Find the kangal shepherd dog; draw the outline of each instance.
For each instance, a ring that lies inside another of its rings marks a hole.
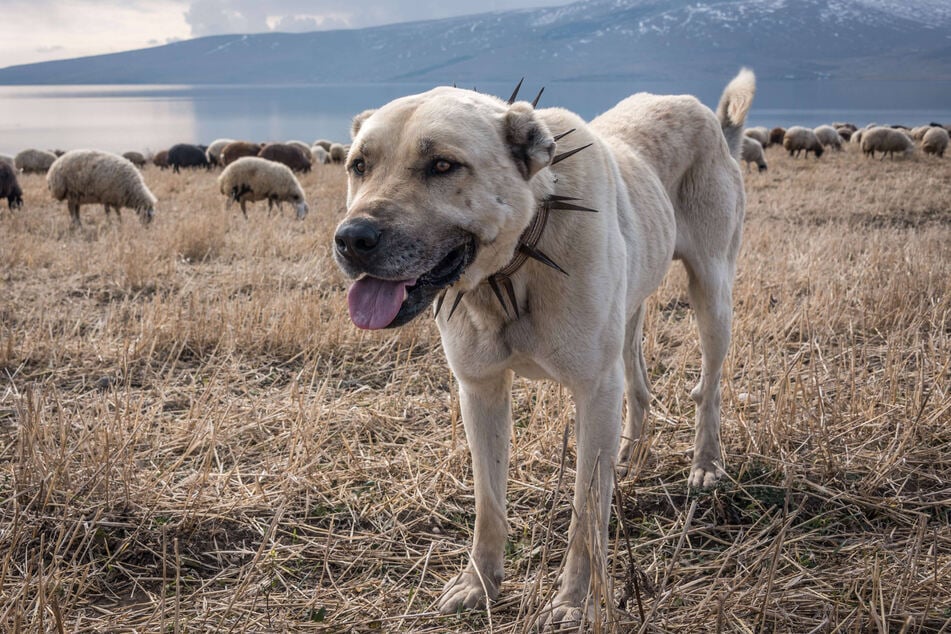
[[[473,463],[476,515],[470,564],[446,586],[438,605],[443,613],[482,608],[497,597],[503,574],[513,373],[557,381],[571,390],[576,406],[577,462],[568,549],[558,591],[536,614],[539,627],[577,626],[589,618],[591,576],[603,574],[615,469],[623,474],[635,453],[649,403],[648,377],[641,344],[646,297],[660,284],[672,260],[682,260],[688,274],[690,303],[696,311],[702,354],[700,383],[690,392],[697,408],[695,447],[687,484],[701,488],[714,484],[722,467],[719,434],[721,369],[730,342],[733,282],[746,200],[738,161],[744,123],[755,91],[755,75],[745,68],[727,85],[715,114],[692,96],[633,95],[589,123],[563,108],[537,109],[530,103],[446,87],[402,98],[354,118],[352,147],[348,156],[348,209],[335,234],[335,261],[354,282],[347,295],[351,319],[361,329],[403,326],[433,304],[444,350],[459,385],[462,416]],[[628,408],[622,431],[622,400],[626,393]]]

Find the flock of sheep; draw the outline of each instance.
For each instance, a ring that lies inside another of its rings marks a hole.
[[[765,127],[746,128],[742,149],[742,159],[747,165],[747,170],[753,163],[762,171],[768,169],[763,149],[779,144],[792,156],[797,157],[804,152],[806,158],[811,151],[817,159],[829,148],[839,151],[843,149],[843,143],[851,142],[859,147],[866,156],[874,157],[876,152],[881,153],[883,159],[888,156],[913,154],[918,145],[924,153],[942,157],[949,144],[949,133],[951,126],[932,123],[912,128],[900,125],[884,126],[872,123],[861,129],[850,123],[835,123],[811,129],[800,126],[794,126],[787,129],[776,127],[771,130]]]
[[[152,162],[161,169],[202,168],[225,167],[218,178],[219,190],[227,197],[228,205],[237,201],[246,218],[248,202],[267,200],[269,210],[286,202],[294,206],[298,219],[303,219],[309,211],[304,192],[294,172],[308,172],[313,164],[342,163],[349,148],[343,145],[320,139],[311,146],[299,141],[261,144],[220,138],[209,145],[177,144],[154,155]],[[66,202],[73,224],[80,225],[80,207],[85,204],[103,204],[107,216],[112,209],[118,216],[122,207],[134,209],[145,224],[152,220],[157,200],[145,183],[140,170],[149,162],[141,152],[127,152],[121,155],[98,150],[47,151],[27,149],[12,157],[0,155],[0,197],[6,198],[11,211],[23,206],[23,193],[17,179],[17,173],[45,173],[48,187],[54,199]]]
[[[319,140],[309,145],[300,141],[262,144],[231,139],[217,139],[207,146],[181,143],[156,153],[150,160],[161,169],[204,168],[225,167],[218,179],[219,188],[230,204],[236,201],[247,218],[246,203],[267,200],[269,210],[286,202],[293,204],[298,219],[303,219],[309,211],[304,192],[294,172],[308,172],[314,164],[343,163],[349,148],[342,144]],[[139,170],[149,162],[141,152],[127,152],[121,156],[98,150],[75,150],[64,153],[27,149],[12,157],[0,155],[0,198],[6,198],[11,211],[23,205],[23,193],[16,178],[18,173],[46,173],[49,190],[56,200],[66,201],[73,224],[80,224],[80,207],[84,204],[103,204],[107,216],[112,209],[118,215],[122,207],[134,209],[146,223],[154,216],[156,198],[147,187]],[[912,154],[918,146],[925,153],[942,157],[949,144],[949,127],[934,123],[917,127],[868,125],[863,128],[847,123],[835,123],[811,129],[795,125],[787,129],[756,127],[746,129],[742,149],[742,160],[762,171],[767,169],[764,149],[780,143],[791,156],[813,153],[817,159],[829,148],[839,151],[847,141],[858,145],[866,156],[873,157],[878,151],[883,157]]]

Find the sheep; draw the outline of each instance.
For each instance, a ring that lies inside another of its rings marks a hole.
[[[785,133],[785,129],[781,127],[775,127],[770,130],[769,145],[782,145]]]
[[[314,145],[311,149],[312,162],[315,164],[329,164],[331,161],[329,152],[319,145]]]
[[[914,143],[910,137],[899,130],[888,127],[880,126],[865,131],[862,136],[861,145],[863,153],[873,159],[876,150],[882,152],[882,160],[887,155],[894,157],[894,153],[898,152],[908,155],[914,153]]]
[[[8,155],[0,154],[0,163],[6,164],[15,170],[16,168],[14,158]]]
[[[949,144],[949,132],[942,127],[930,127],[928,131],[924,134],[922,142],[922,150],[927,154],[933,154],[942,157]]]
[[[296,147],[309,157],[311,156],[311,146],[310,146],[303,142],[298,140],[291,140],[286,142],[284,144]]]
[[[287,166],[295,172],[309,172],[311,168],[311,158],[309,150],[306,154],[296,146],[279,143],[269,143],[262,147],[257,156],[281,163]]]
[[[222,165],[222,150],[229,144],[235,142],[235,139],[221,138],[213,141],[208,147],[205,153],[209,164],[213,166],[218,166]]]
[[[928,125],[916,126],[918,127],[913,128],[909,134],[913,140],[918,141],[922,141],[925,135],[932,126]]]
[[[34,149],[29,149],[19,152],[14,159],[15,167],[19,170],[25,173],[43,173],[47,172],[53,162],[57,159],[56,155],[51,152]]]
[[[179,172],[181,167],[202,167],[208,169],[210,165],[206,156],[205,151],[202,146],[184,143],[180,143],[172,146],[169,150],[169,164],[175,173]]]
[[[84,204],[103,204],[107,217],[111,206],[119,218],[122,206],[135,209],[144,225],[152,220],[157,199],[147,187],[141,174],[130,161],[118,155],[98,150],[71,150],[56,160],[50,168],[46,179],[49,190],[56,200],[67,200],[73,226],[80,226],[80,207]]]
[[[319,139],[314,141],[313,145],[322,147],[325,151],[329,152],[332,144],[330,140]]]
[[[832,127],[837,129],[844,128],[848,129],[850,132],[854,132],[858,130],[857,126],[855,124],[848,122],[832,122]]]
[[[813,130],[814,133],[819,142],[825,147],[831,147],[837,151],[842,151],[842,139],[838,131],[831,126],[827,125],[820,125]]]
[[[8,209],[13,210],[23,206],[22,192],[17,179],[15,168],[5,162],[0,162],[0,198],[6,198],[8,203]]]
[[[225,146],[221,151],[221,161],[222,165],[226,166],[238,159],[245,156],[257,156],[262,147],[260,144],[244,141],[236,141]]]
[[[864,129],[858,129],[852,133],[850,140],[851,143],[855,144],[860,146],[862,137],[865,131]]]
[[[843,141],[848,142],[851,138],[854,132],[856,132],[849,127],[845,126],[842,126],[835,128],[837,132]]]
[[[746,164],[748,171],[751,163],[756,163],[760,172],[767,170],[767,165],[764,154],[764,149],[760,142],[749,136],[745,136],[742,142],[741,157]]]
[[[793,126],[786,130],[783,141],[783,147],[788,151],[790,156],[794,156],[798,157],[801,151],[805,150],[805,156],[808,157],[808,152],[813,151],[817,159],[822,156],[824,150],[822,145],[817,138],[813,130],[799,126]]]
[[[246,203],[267,199],[269,213],[275,203],[279,206],[285,201],[290,202],[295,206],[297,219],[302,220],[308,213],[308,207],[302,187],[290,168],[283,164],[263,158],[255,157],[241,157],[226,167],[218,179],[219,187],[222,194],[228,196],[227,206],[236,201],[239,202],[243,214],[247,219]]]
[[[764,127],[755,127],[751,128],[744,129],[744,135],[755,140],[764,148],[768,147],[769,143],[769,130]]]
[[[140,168],[145,166],[147,162],[145,157],[142,153],[135,151],[129,151],[122,154],[122,156],[131,162],[137,167]]]
[[[160,168],[162,170],[166,170],[169,166],[168,155],[168,150],[161,150],[154,155],[152,159],[153,164]]]
[[[342,163],[346,158],[347,152],[344,146],[338,143],[331,144],[330,153],[331,159],[333,163]]]

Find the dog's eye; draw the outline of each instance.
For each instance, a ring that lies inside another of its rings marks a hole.
[[[363,158],[356,158],[351,164],[350,168],[352,172],[359,176],[363,176],[366,171],[366,164]]]
[[[435,159],[431,164],[430,169],[430,173],[434,175],[444,175],[452,172],[460,166],[457,164],[445,159]]]

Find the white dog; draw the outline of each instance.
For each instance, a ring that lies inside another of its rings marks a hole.
[[[744,122],[755,90],[755,76],[745,68],[726,88],[716,114],[692,97],[636,94],[589,123],[562,108],[535,110],[533,104],[503,100],[466,90],[445,87],[397,100],[354,119],[352,148],[348,157],[348,213],[335,234],[335,260],[355,280],[347,297],[354,324],[371,329],[404,325],[437,299],[437,320],[448,362],[459,382],[463,421],[472,456],[477,516],[470,565],[447,585],[439,604],[443,612],[480,608],[496,598],[502,579],[507,527],[505,505],[511,419],[510,395],[513,374],[555,380],[571,389],[576,405],[577,466],[567,558],[559,590],[541,613],[540,625],[579,624],[584,618],[593,566],[603,566],[615,466],[623,470],[632,457],[649,404],[648,379],[641,346],[645,299],[659,285],[673,259],[681,259],[689,275],[689,298],[696,312],[702,348],[702,378],[691,394],[697,405],[696,437],[689,486],[713,485],[721,465],[719,435],[721,369],[730,340],[733,283],[745,203],[739,156]],[[626,392],[629,411],[621,434],[622,400]]]

